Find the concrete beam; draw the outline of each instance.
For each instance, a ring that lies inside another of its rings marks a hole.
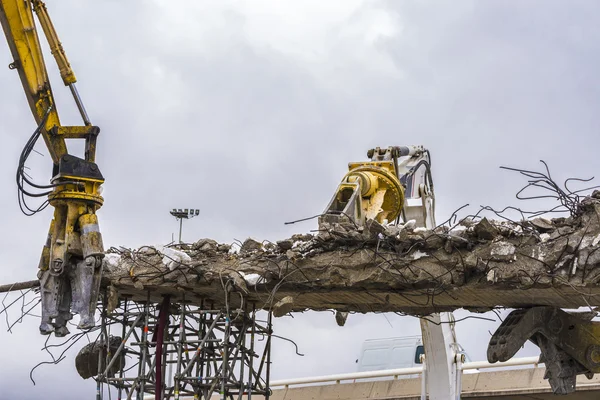
[[[134,251],[111,251],[105,258],[104,286],[109,287],[113,300],[121,295],[144,301],[149,293],[154,301],[164,295],[193,302],[204,299],[218,307],[227,302],[236,307],[242,298],[259,308],[273,309],[277,316],[290,311],[333,309],[356,312],[398,312],[421,315],[464,308],[476,311],[484,311],[498,307],[521,307],[545,305],[567,308],[600,304],[600,192],[593,196],[582,201],[580,214],[574,217],[513,223],[482,220],[467,220],[452,228],[445,226],[430,230],[410,227],[384,227],[373,222],[363,231],[352,227],[336,226],[317,235],[298,235],[274,244],[248,240],[236,252],[209,239],[200,240],[194,244],[164,248],[144,247]]]

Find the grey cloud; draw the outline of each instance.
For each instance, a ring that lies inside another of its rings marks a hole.
[[[202,216],[184,224],[184,238],[213,237],[226,243],[249,236],[271,240],[316,227],[316,221],[284,227],[283,222],[320,213],[351,161],[364,159],[367,148],[397,144],[423,144],[432,150],[439,222],[464,203],[502,206],[515,203],[513,196],[521,182],[512,174],[498,170],[499,164],[538,168],[538,159],[547,159],[559,178],[593,175],[598,168],[598,31],[598,4],[580,1],[566,6],[560,2],[367,2],[313,36],[310,25],[302,26],[312,41],[281,48],[253,33],[257,17],[235,2],[177,4],[177,11],[167,2],[48,1],[50,11],[79,80],[79,89],[94,122],[103,128],[98,145],[98,161],[106,178],[106,204],[99,214],[106,245],[131,246],[169,242],[178,225],[167,212],[174,207],[198,207]],[[337,328],[330,313],[309,313],[276,321],[278,333],[296,340],[307,356],[297,359],[290,343],[276,342],[274,378],[352,371],[359,346],[365,338],[418,334],[418,320],[387,315],[393,329],[382,315],[352,316],[345,328]],[[19,152],[34,126],[15,73],[0,71],[0,130],[3,134],[0,178],[5,188],[0,198],[5,228],[0,234],[3,250],[3,283],[33,278],[52,211],[28,219],[18,213],[13,177]],[[89,382],[80,382],[69,359],[59,367],[47,367],[36,388],[27,383],[29,367],[46,357],[41,351],[44,338],[37,335],[34,318],[12,335],[0,333],[6,359],[21,356],[28,361],[1,367],[0,389],[18,381],[23,398],[38,396],[42,389],[48,398],[64,397],[67,381],[74,398],[92,393]],[[475,359],[483,359],[486,340],[496,324],[470,320],[457,324],[458,337]],[[55,67],[50,67],[64,122],[77,123],[77,114],[67,91],[61,87]],[[49,177],[49,158],[36,156],[31,159],[32,174],[41,181]],[[378,30],[384,22],[395,28],[368,41],[365,26]],[[0,66],[11,62],[5,46],[0,45]],[[318,9],[295,10],[308,16],[320,22]],[[284,35],[285,22],[271,34]],[[304,50],[314,44],[315,56]]]

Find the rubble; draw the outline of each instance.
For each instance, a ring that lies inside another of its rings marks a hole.
[[[335,319],[338,326],[343,327],[345,324],[349,314],[348,312],[336,311],[335,315]]]
[[[370,220],[363,230],[348,224],[329,224],[316,235],[295,235],[276,244],[247,239],[237,252],[210,239],[202,239],[190,246],[147,247],[134,251],[114,250],[104,258],[104,284],[122,296],[131,296],[142,301],[149,296],[157,302],[164,294],[198,303],[203,299],[215,304],[237,306],[242,298],[229,293],[239,291],[244,299],[259,308],[272,309],[280,316],[290,311],[335,309],[341,312],[377,312],[392,311],[420,315],[463,308],[479,311],[500,307],[522,307],[542,305],[570,308],[597,304],[596,298],[600,292],[600,201],[598,194],[582,200],[580,214],[575,217],[514,222],[483,219],[467,219],[452,227],[442,226],[432,230],[419,229],[409,222],[400,226],[382,225]]]
[[[272,308],[273,316],[278,317],[280,317],[287,314],[293,310],[294,306],[294,300],[292,296],[286,296],[275,304]]]
[[[544,218],[538,217],[539,218],[535,218],[530,221],[531,223],[539,232],[544,233],[551,231],[555,228],[552,222]]]
[[[483,218],[481,221],[474,226],[474,231],[479,239],[488,240],[492,240],[498,235],[498,231],[495,226],[490,223],[487,218]]]
[[[262,250],[262,243],[250,238],[249,238],[245,240],[240,249],[240,254],[245,254]]]
[[[82,378],[85,379],[96,376],[98,373],[100,353],[104,355],[100,361],[100,365],[102,370],[106,369],[105,353],[106,345],[103,338],[99,341],[91,342],[82,348],[76,356],[75,363],[77,371]],[[114,377],[126,364],[126,357],[124,353],[111,367],[107,372],[108,377]],[[109,341],[109,349],[112,355],[116,352],[122,342],[122,338],[117,336],[110,336]]]
[[[286,251],[291,249],[292,248],[294,243],[293,240],[289,239],[285,239],[287,240],[283,240],[277,241],[277,245],[278,245],[280,250]]]

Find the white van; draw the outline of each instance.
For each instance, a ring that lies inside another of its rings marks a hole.
[[[402,337],[367,340],[363,343],[359,357],[356,361],[358,365],[358,372],[383,370],[416,367],[422,365],[421,356],[425,353],[421,336],[408,336]],[[471,361],[469,357],[465,354],[467,363]],[[460,351],[464,353],[464,349],[458,345]]]

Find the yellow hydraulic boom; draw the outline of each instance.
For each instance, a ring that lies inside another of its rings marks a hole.
[[[54,331],[56,336],[65,336],[68,332],[66,324],[72,317],[71,311],[80,315],[79,327],[83,329],[94,326],[94,312],[96,305],[103,246],[96,213],[103,203],[100,193],[104,179],[95,162],[96,140],[100,130],[92,125],[75,86],[76,78],[50,19],[45,4],[38,0],[0,0],[0,21],[14,60],[8,67],[18,73],[37,126],[21,155],[17,172],[20,205],[28,216],[39,211],[44,207],[30,209],[24,201],[26,196],[37,197],[48,196],[48,201],[55,209],[48,236],[48,240],[42,252],[38,276],[40,280],[42,299],[42,320],[40,330],[44,335]],[[35,13],[59,68],[64,84],[70,88],[83,121],[81,126],[62,126],[48,76],[34,19]],[[43,137],[53,161],[53,177],[49,185],[39,185],[32,182],[24,172],[24,165],[39,136]],[[85,153],[83,159],[69,154],[65,139],[81,139],[85,141]],[[33,193],[28,191],[30,187],[48,191]]]

